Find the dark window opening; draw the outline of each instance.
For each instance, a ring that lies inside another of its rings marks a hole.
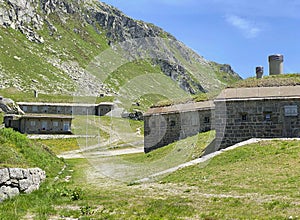
[[[269,112],[265,113],[264,112],[264,117],[265,121],[270,121],[271,119],[271,113]]]
[[[171,128],[172,127],[176,125],[176,122],[175,121],[171,121],[170,124]]]
[[[248,117],[246,113],[242,113],[241,116],[242,121],[247,121]]]
[[[204,119],[204,123],[210,123],[210,117],[205,117]]]

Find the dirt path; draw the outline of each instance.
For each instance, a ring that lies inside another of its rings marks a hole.
[[[267,139],[257,138],[253,138],[248,140],[247,141],[241,142],[230,147],[215,152],[202,157],[177,166],[151,175],[152,176],[146,177],[148,178],[141,179],[135,182],[139,182],[139,183],[151,181],[153,179],[162,175],[168,174],[176,171],[183,168],[195,165],[202,163],[207,163],[208,161],[216,156],[228,151],[247,145],[264,141],[277,140],[286,141],[299,140],[300,142],[300,138],[283,138]]]
[[[154,173],[146,177],[134,182],[141,183],[145,183],[150,182],[161,176],[171,173],[183,168],[199,164],[203,164],[204,167],[208,163],[210,159],[214,158],[214,157],[223,153],[246,145],[263,141],[278,140],[286,141],[293,140],[300,140],[299,138],[297,139],[293,138],[293,139],[286,138],[270,139],[260,139],[254,138],[237,144],[222,150],[215,152],[194,160],[179,165],[159,172]],[[121,149],[96,151],[92,152],[87,152],[87,149],[80,150],[76,151],[68,152],[57,156],[68,159],[77,158],[86,158],[95,161],[99,158],[99,160],[106,157],[110,157],[127,154],[143,153],[143,147],[142,147]],[[116,164],[110,164],[107,161],[107,166],[116,166]],[[101,160],[101,164],[105,163],[105,160]],[[118,166],[122,167],[122,164],[118,164]],[[92,145],[89,149],[93,149]],[[128,166],[124,163],[124,167]],[[96,179],[97,175],[94,175]]]
[[[76,150],[68,152],[58,155],[58,157],[61,157],[65,159],[71,159],[86,158],[103,157],[107,157],[123,155],[129,154],[142,153],[144,152],[144,148],[142,147],[138,147],[122,149],[107,150],[107,149],[91,152],[87,152],[87,151],[96,149],[100,147],[102,147],[98,145],[94,145],[96,146],[91,146],[84,149]],[[142,144],[143,142],[139,143]]]

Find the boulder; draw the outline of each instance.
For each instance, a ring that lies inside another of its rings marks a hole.
[[[1,99],[0,100],[0,107],[1,111],[6,113],[9,114],[23,114],[21,115],[25,114],[13,100],[7,98],[3,98]]]

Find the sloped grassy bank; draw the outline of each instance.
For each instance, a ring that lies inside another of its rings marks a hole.
[[[56,175],[63,165],[62,161],[56,158],[47,162],[54,167],[45,165],[43,161],[48,161],[41,157],[39,165],[47,171],[50,176],[39,190],[29,195],[22,195],[0,204],[0,219],[63,219],[67,217],[85,219],[299,219],[300,203],[299,195],[300,144],[298,140],[292,141],[270,141],[253,144],[225,152],[206,163],[182,169],[155,181],[141,184],[134,184],[118,181],[103,175],[86,159],[77,159],[67,160],[68,164],[63,171]],[[119,156],[124,160],[140,164],[154,162],[167,154],[172,149],[180,153],[179,149],[190,144],[186,139],[159,151],[144,155],[139,154],[127,156]],[[17,151],[30,152],[24,146],[33,144],[21,136],[5,129],[6,135],[1,134],[1,147],[5,137],[8,149],[9,144]],[[208,133],[195,137],[199,141],[192,141],[195,145],[195,152],[191,155],[197,155],[203,143],[212,136]],[[34,163],[35,159],[29,159],[22,162],[16,161],[19,165],[28,166]],[[41,151],[48,155],[48,151],[44,152],[43,148],[39,147]],[[16,146],[16,142],[25,144]],[[27,154],[21,153],[25,159]],[[2,147],[0,154],[4,153]]]

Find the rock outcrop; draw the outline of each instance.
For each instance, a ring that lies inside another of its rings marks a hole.
[[[160,66],[162,71],[180,86],[184,90],[192,94],[200,92],[211,91],[224,86],[224,80],[220,80],[215,72],[224,70],[229,77],[238,78],[240,77],[232,71],[230,66],[226,65],[218,70],[214,68],[214,63],[206,60],[180,42],[174,37],[160,28],[152,24],[130,18],[117,9],[97,0],[74,0],[70,1],[64,0],[0,0],[0,26],[13,29],[18,30],[26,36],[28,40],[32,42],[46,45],[44,49],[50,54],[42,54],[46,61],[63,72],[76,85],[83,89],[88,94],[93,95],[101,93],[108,93],[104,82],[98,80],[93,77],[91,73],[83,71],[85,66],[78,66],[78,61],[74,60],[74,56],[63,51],[57,51],[53,49],[57,45],[48,45],[47,39],[52,36],[58,44],[63,37],[61,31],[61,24],[70,29],[69,32],[73,32],[70,41],[76,45],[76,41],[74,34],[82,35],[88,44],[93,44],[94,40],[87,42],[92,37],[88,35],[86,27],[92,27],[98,36],[101,34],[106,36],[106,40],[105,45],[94,45],[99,48],[108,46],[115,51],[115,47],[119,47],[127,53],[131,59],[149,59],[149,62]],[[6,85],[14,84],[17,87],[22,88],[16,78],[5,81]],[[54,89],[64,91],[71,87],[70,85],[66,86],[56,83],[58,88]],[[49,77],[43,76],[44,82],[49,84]],[[58,73],[57,76],[62,78],[57,81],[61,82],[66,79]],[[14,56],[16,61],[21,62],[22,58],[18,56]],[[81,45],[75,46],[79,51],[84,49]],[[0,62],[0,74],[5,74]],[[75,22],[80,25],[72,28]],[[52,60],[60,61],[51,63]],[[75,64],[72,68],[69,64]],[[82,57],[83,60],[88,57]]]
[[[0,169],[0,202],[4,201],[6,199],[11,198],[20,194],[21,193],[30,193],[38,189],[39,189],[41,183],[45,180],[46,176],[46,175],[45,171],[44,171],[39,168],[23,169],[19,168],[3,168],[5,169]]]
[[[4,98],[0,96],[0,111],[1,111],[7,114],[24,114],[24,113],[14,101],[10,99],[6,98]]]

